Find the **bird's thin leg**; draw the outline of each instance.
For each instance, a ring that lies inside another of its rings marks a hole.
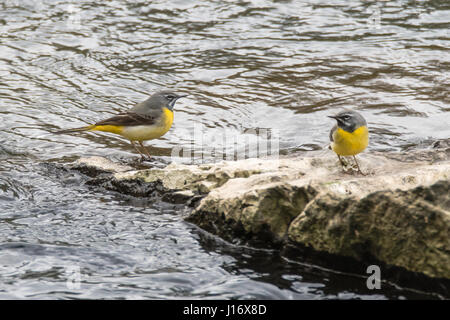
[[[145,156],[139,149],[136,145],[135,142],[130,140],[130,142],[132,145],[141,156],[141,160],[144,160],[145,158]]]
[[[344,170],[346,169],[347,164],[342,158],[340,155],[337,155],[340,162]]]
[[[355,156],[353,156],[354,159],[359,173],[365,176],[366,174],[363,173],[360,168],[357,160]]]
[[[348,165],[340,155],[337,155],[340,162],[342,166],[343,171],[346,172],[348,171],[347,165]]]
[[[147,149],[143,144],[142,141],[138,141],[140,145],[143,149],[149,160],[150,158],[151,160],[151,156]]]

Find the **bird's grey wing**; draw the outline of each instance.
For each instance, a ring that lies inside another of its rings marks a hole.
[[[110,118],[98,122],[94,125],[102,125],[125,126],[149,125],[154,125],[157,121],[157,117],[155,115],[147,114],[142,114],[131,112],[124,112]]]
[[[145,100],[145,101],[138,103],[129,109],[128,112],[133,113],[139,113],[141,114],[148,111],[151,108],[148,108],[148,100]]]
[[[132,113],[141,114],[151,115],[155,117],[159,117],[161,114],[162,107],[161,103],[156,103],[152,102],[151,98],[148,99],[135,105],[126,112]]]
[[[330,131],[329,136],[331,142],[335,141],[333,140],[333,136],[334,132],[337,130],[337,126],[336,123]]]

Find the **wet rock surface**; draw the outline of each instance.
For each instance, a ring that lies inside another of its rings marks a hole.
[[[82,158],[72,168],[89,174],[92,178],[91,183],[126,194],[142,196],[161,195],[166,202],[184,203],[194,208],[186,220],[231,242],[244,242],[261,246],[296,249],[364,263],[378,263],[390,269],[396,278],[402,272],[433,280],[433,285],[442,293],[448,292],[450,280],[450,171],[449,150],[444,142],[435,147],[415,153],[401,154],[364,154],[359,159],[366,176],[343,172],[335,156],[331,153],[320,152],[307,156],[293,156],[277,159],[252,159],[203,165],[170,164],[164,167],[136,170],[131,166],[118,165],[104,158]]]

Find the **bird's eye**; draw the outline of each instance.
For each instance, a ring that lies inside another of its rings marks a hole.
[[[166,97],[168,100],[172,100],[176,98],[175,97],[174,95],[166,95]]]
[[[349,120],[350,118],[350,116],[346,115],[344,115],[343,118],[345,120]]]

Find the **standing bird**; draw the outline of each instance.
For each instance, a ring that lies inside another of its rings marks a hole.
[[[87,131],[99,131],[108,132],[120,135],[128,140],[138,152],[144,161],[145,157],[151,158],[150,154],[143,144],[143,141],[155,139],[164,135],[171,127],[174,119],[173,110],[175,102],[180,98],[187,95],[180,95],[168,90],[155,93],[146,100],[137,104],[126,112],[122,112],[117,115],[88,126],[77,128],[58,131],[53,133],[60,134]],[[144,151],[140,151],[136,144],[137,141]]]
[[[331,149],[336,153],[343,168],[345,168],[345,164],[341,156],[353,156],[359,173],[365,175],[361,170],[357,161],[355,155],[363,151],[368,146],[369,138],[367,123],[361,114],[352,110],[344,110],[336,115],[327,117],[335,119],[338,123],[330,130]]]

